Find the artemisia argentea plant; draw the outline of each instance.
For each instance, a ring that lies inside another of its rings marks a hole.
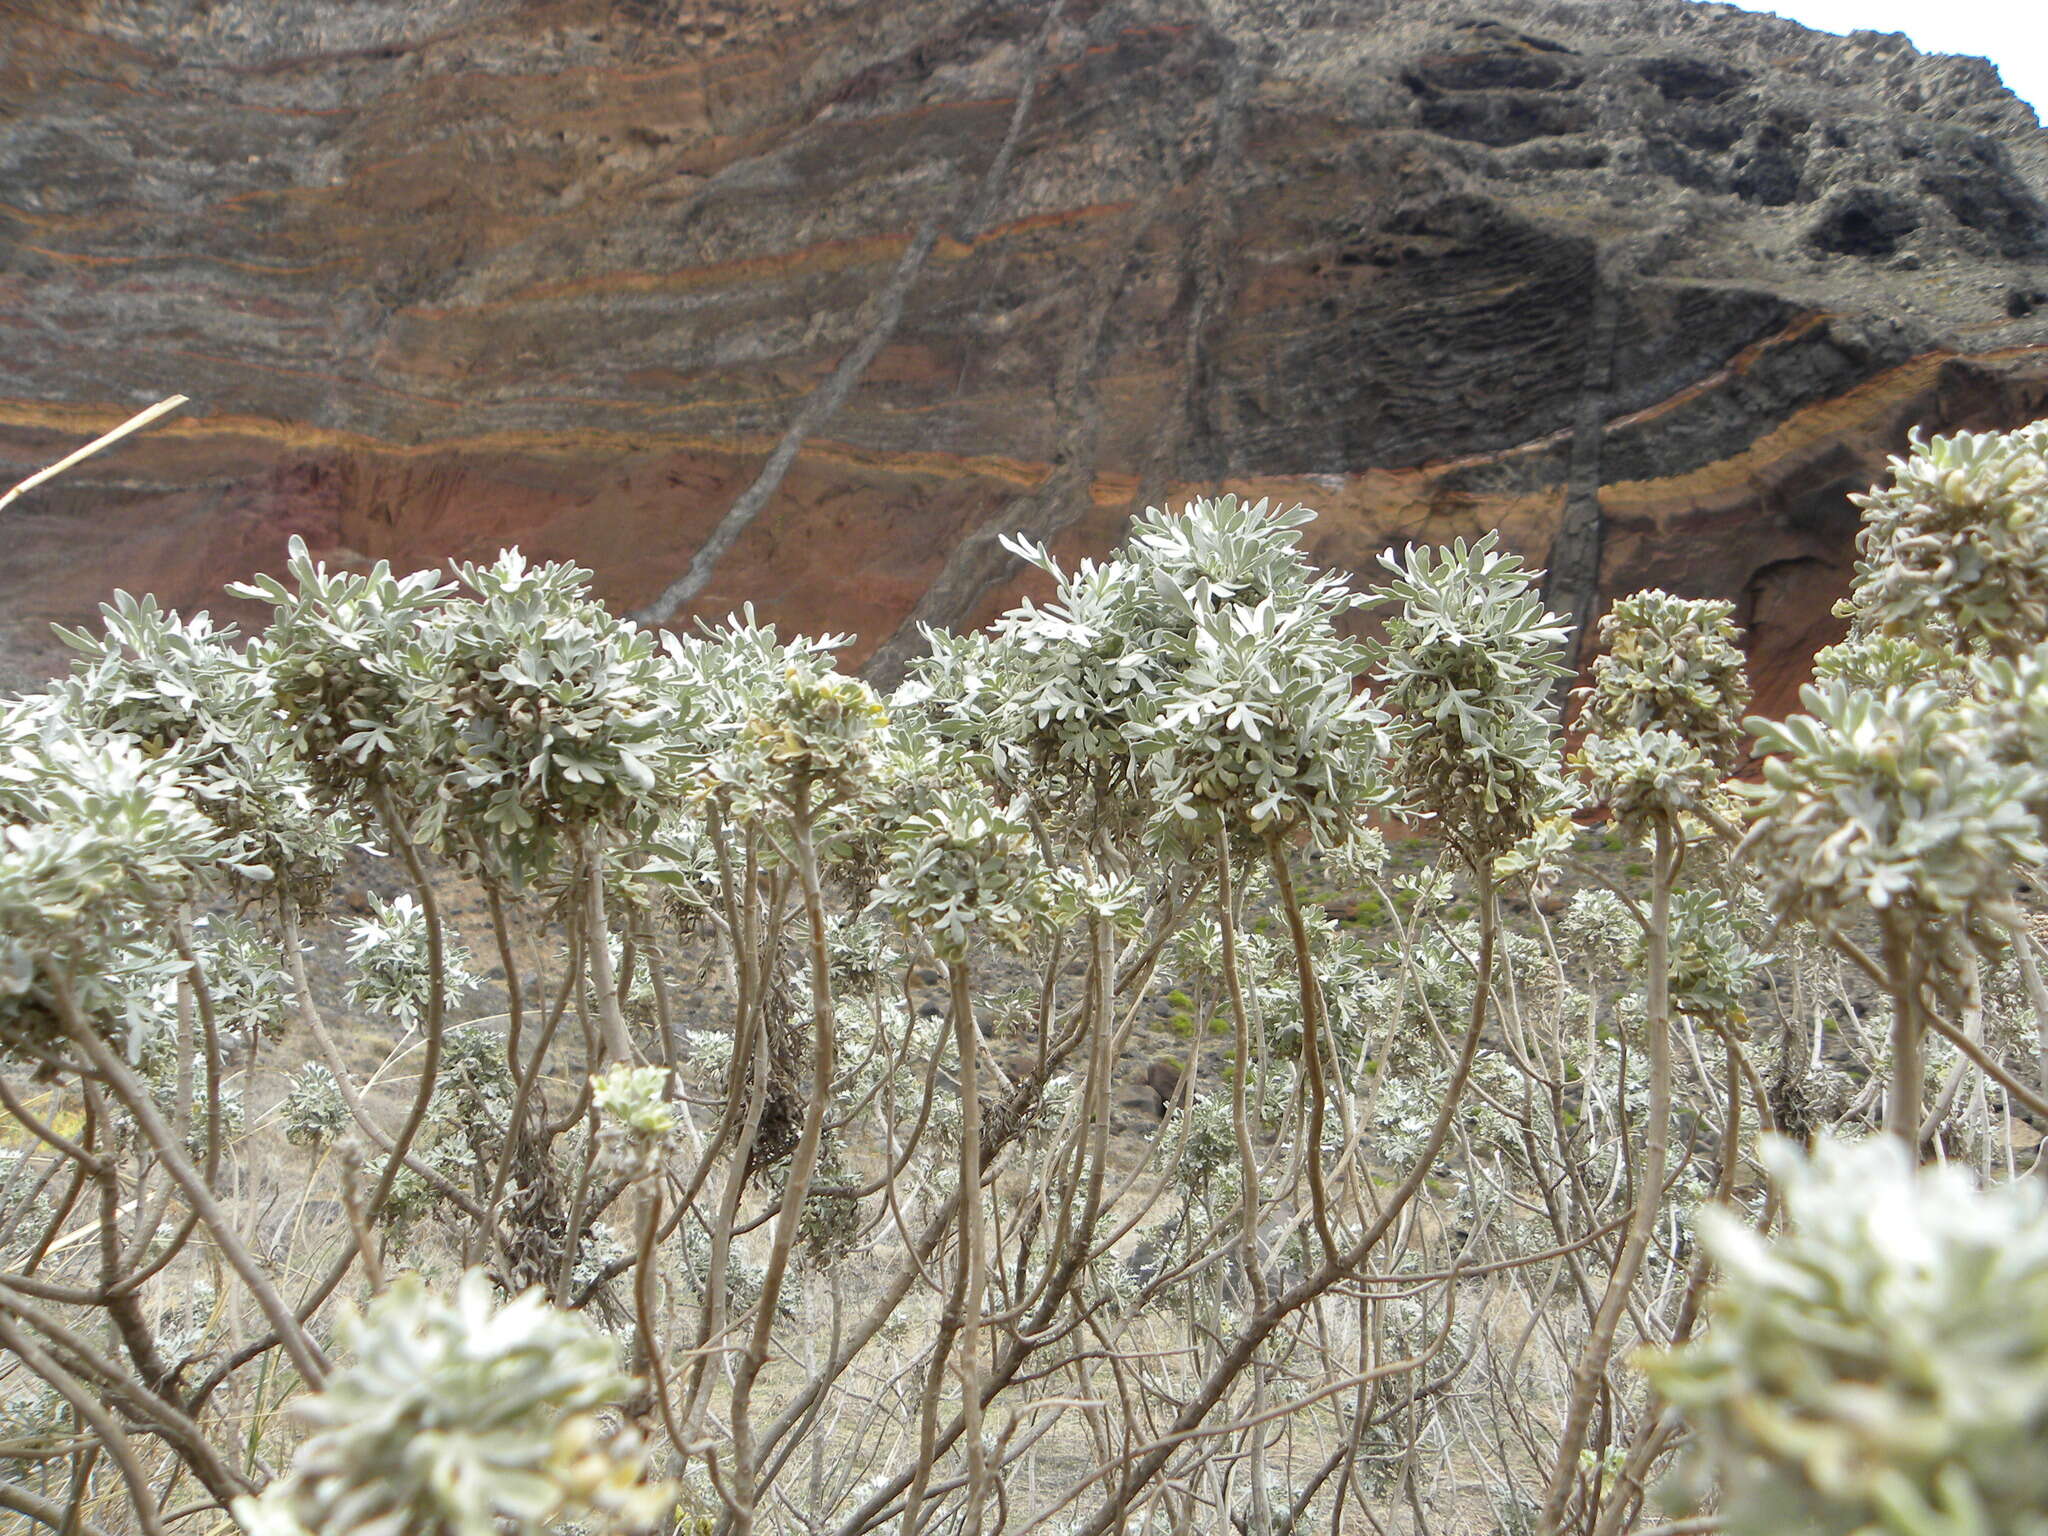
[[[1730,604],[1646,590],[1612,605],[1565,721],[1572,635],[1498,537],[1388,552],[1374,588],[1308,559],[1309,511],[1224,496],[1138,517],[1113,555],[1072,565],[1016,540],[1048,591],[973,635],[940,634],[888,697],[836,664],[845,637],[785,639],[747,614],[679,636],[615,618],[577,567],[502,557],[438,574],[327,568],[295,544],[282,574],[235,589],[273,610],[253,639],[120,593],[62,680],[0,706],[0,1511],[67,1536],[243,1529],[259,1536],[488,1536],[492,1533],[1143,1533],[1699,1531],[2041,1534],[2048,1491],[2048,1226],[2034,1176],[2048,1099],[2043,925],[2024,903],[2048,855],[2048,429],[1916,441],[1868,498],[1848,624],[1790,719],[1753,721]]]

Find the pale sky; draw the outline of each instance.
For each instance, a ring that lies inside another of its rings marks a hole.
[[[1987,57],[1997,66],[2007,87],[2034,107],[2038,117],[2048,121],[2048,4],[2041,0],[1774,0],[1770,3],[1736,0],[1742,9],[1778,14],[1813,28],[1843,34],[1860,29],[1906,33],[1923,52],[1958,53]]]

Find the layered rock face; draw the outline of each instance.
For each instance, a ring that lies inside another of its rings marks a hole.
[[[1693,0],[1030,0],[0,0],[0,486],[174,389],[195,398],[183,414],[0,514],[0,617],[17,677],[43,664],[46,621],[77,618],[116,585],[220,610],[220,582],[279,562],[290,532],[332,557],[419,565],[519,546],[593,567],[614,603],[685,622],[748,602],[786,628],[853,630],[856,657],[886,679],[917,649],[917,623],[974,626],[1016,598],[1021,577],[995,536],[1022,529],[1070,556],[1103,550],[1143,505],[1224,489],[1312,504],[1318,557],[1367,574],[1384,545],[1499,529],[1552,572],[1552,600],[1580,614],[1645,583],[1737,600],[1770,707],[1787,702],[1853,563],[1851,490],[1870,484],[1910,428],[2006,427],[2048,411],[2048,137],[1982,61],[1921,56],[1895,36],[1835,37]]]

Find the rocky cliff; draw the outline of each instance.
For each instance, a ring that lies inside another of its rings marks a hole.
[[[974,625],[1016,596],[1019,576],[993,536],[1023,528],[1071,555],[1105,547],[1134,508],[1204,489],[1238,489],[1318,506],[1318,555],[1365,572],[1387,542],[1499,528],[1553,571],[1553,600],[1579,612],[1645,582],[1738,599],[1771,704],[1784,702],[1846,579],[1854,519],[1843,493],[1870,483],[1910,427],[2008,426],[2048,411],[2048,136],[1984,63],[1682,0],[0,0],[0,486],[174,389],[195,407],[0,515],[0,618],[18,670],[37,666],[43,622],[80,615],[115,584],[215,608],[221,581],[278,561],[288,531],[334,556],[423,564],[511,544],[592,565],[618,605],[681,620],[749,601],[784,626],[854,630],[875,674],[899,670],[922,622]]]

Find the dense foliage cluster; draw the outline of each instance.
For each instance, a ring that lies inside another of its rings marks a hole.
[[[2048,1516],[2048,1466],[2039,1453],[2048,1422],[2048,1213],[2038,1182],[2013,1183],[1984,1193],[1958,1168],[1917,1173],[1904,1149],[1889,1140],[1823,1145],[1811,1159],[1789,1142],[1767,1145],[1763,1155],[1783,1202],[1788,1231],[1771,1242],[1723,1208],[1702,1216],[1702,1241],[1724,1275],[1716,1293],[1714,1326],[1702,1340],[1648,1361],[1652,1380],[1701,1432],[1700,1457],[1723,1476],[1727,1528],[1740,1532],[1905,1533],[1941,1529],[2020,1532],[2040,1529]]]

